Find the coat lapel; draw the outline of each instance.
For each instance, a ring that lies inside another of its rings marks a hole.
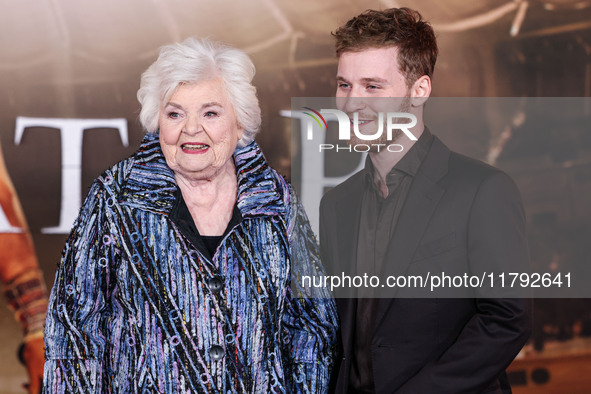
[[[383,276],[393,275],[398,276],[406,274],[418,245],[445,190],[438,182],[447,172],[450,151],[436,136],[429,152],[419,171],[413,180],[396,227],[395,233],[386,253],[386,259]],[[398,288],[391,288],[392,298],[384,298],[378,305],[375,327],[378,327],[386,312],[396,296]]]
[[[339,216],[337,229],[338,235],[338,244],[342,251],[340,255],[341,261],[339,262],[343,268],[343,272],[355,273],[357,251],[359,232],[359,224],[363,194],[359,192],[363,190],[363,186],[358,186],[354,193],[346,193],[343,199],[339,201],[339,206],[337,211],[347,213]],[[364,180],[361,176],[359,180]],[[355,184],[357,186],[357,181]]]
[[[339,198],[335,203],[335,211],[339,213],[334,224],[334,229],[337,235],[335,245],[337,245],[335,252],[336,259],[332,262],[335,266],[331,267],[333,270],[332,274],[339,275],[343,272],[352,275],[356,275],[356,266],[357,248],[359,232],[359,225],[363,192],[363,183],[364,179],[363,174],[357,173],[349,182],[343,190],[339,190]],[[341,319],[341,337],[344,354],[350,354],[353,342],[353,336],[355,329],[356,311],[357,303],[355,298],[344,298],[342,294],[336,301],[339,315]]]
[[[177,187],[173,172],[167,164],[161,150],[158,135],[150,133],[145,136],[139,149],[136,153],[130,170],[129,175],[123,185],[120,200],[121,204],[142,210],[146,210],[162,214],[168,214],[171,210],[174,204],[176,197]]]
[[[286,207],[283,200],[288,197],[281,194],[281,190],[288,190],[287,183],[280,188],[278,182],[285,182],[282,177],[279,177],[268,165],[258,145],[254,141],[245,147],[237,148],[234,153],[234,159],[237,173],[238,187],[237,205],[240,210],[243,217],[286,215]]]

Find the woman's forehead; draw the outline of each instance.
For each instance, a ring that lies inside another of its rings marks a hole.
[[[217,103],[221,105],[225,105],[229,104],[229,99],[221,77],[197,82],[179,84],[171,93],[166,103],[165,104],[175,103],[184,105],[197,104],[201,105],[205,103]]]

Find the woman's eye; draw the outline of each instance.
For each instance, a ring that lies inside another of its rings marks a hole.
[[[180,116],[181,115],[177,112],[171,111],[173,112],[169,112],[168,117],[172,119],[178,119]]]
[[[205,113],[205,117],[212,117],[217,116],[217,112],[213,111],[208,111]]]

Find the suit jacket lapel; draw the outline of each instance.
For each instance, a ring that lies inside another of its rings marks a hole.
[[[341,198],[338,203],[337,212],[340,212],[335,230],[338,235],[338,248],[340,249],[339,258],[340,271],[344,272],[349,275],[355,275],[356,271],[356,262],[359,231],[359,225],[363,192],[363,183],[364,179],[362,175],[357,173],[355,181],[350,183],[350,188],[343,193]],[[353,340],[353,335],[355,331],[356,311],[357,303],[355,298],[339,298],[337,301],[337,306],[341,322],[342,344],[345,354],[349,354],[352,348]]]
[[[355,273],[357,251],[359,232],[359,224],[360,218],[363,188],[360,186],[356,192],[350,194],[340,201],[339,205],[338,212],[345,212],[338,219],[339,224],[336,230],[338,233],[338,244],[342,251],[341,258],[341,262],[344,272],[351,273]]]
[[[394,275],[398,276],[406,274],[416,249],[443,194],[445,189],[437,183],[447,172],[448,162],[450,151],[436,136],[432,145],[419,171],[413,180],[412,184],[407,196],[395,230],[394,236],[387,250],[383,276]],[[378,326],[397,293],[398,288],[390,288],[392,298],[384,298],[378,305],[375,328]]]

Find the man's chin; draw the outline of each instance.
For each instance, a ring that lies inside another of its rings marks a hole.
[[[382,133],[380,135],[376,136],[377,131],[374,123],[372,121],[371,127],[367,126],[363,126],[358,128],[358,132],[356,133],[352,126],[350,131],[351,141],[355,141],[356,144],[368,144],[375,143],[378,141],[386,138],[386,134],[385,129],[382,129]],[[368,139],[362,139],[358,137],[358,133],[359,134],[366,137]]]
[[[360,139],[355,133],[352,133],[350,140],[346,143],[350,146],[361,145],[367,145],[371,147],[378,144],[385,145],[395,144],[399,143],[400,138],[403,133],[399,130],[394,130],[392,133],[392,139],[390,140],[387,139],[387,133],[383,132],[381,136],[377,139],[367,140]],[[370,134],[363,134],[366,135],[372,135]]]

